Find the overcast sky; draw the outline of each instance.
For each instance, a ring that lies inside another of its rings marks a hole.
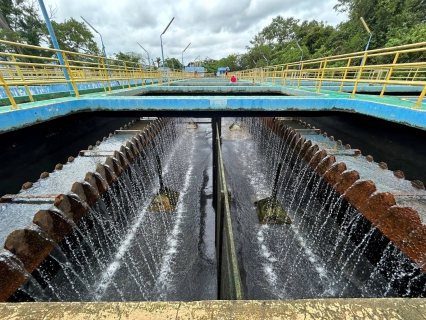
[[[54,18],[56,22],[61,22],[72,17],[81,22],[81,15],[96,29],[102,34],[108,56],[120,51],[125,52],[131,51],[146,54],[137,44],[138,41],[149,53],[151,60],[161,56],[160,36],[171,19],[175,18],[167,31],[163,36],[164,57],[174,57],[181,60],[182,52],[190,42],[191,46],[184,52],[184,60],[185,64],[199,56],[203,59],[207,57],[214,59],[219,59],[234,53],[245,53],[250,40],[264,27],[270,24],[273,18],[279,15],[285,18],[292,17],[303,20],[312,20],[323,21],[334,26],[348,18],[343,14],[338,14],[332,9],[338,0],[164,0],[160,1],[148,0],[143,1],[133,0],[73,0],[44,0],[45,6],[56,5],[58,10]],[[101,48],[100,37],[95,33],[95,38]]]

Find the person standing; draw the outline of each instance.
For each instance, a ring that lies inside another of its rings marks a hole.
[[[225,72],[225,76],[227,79],[228,76],[228,72],[231,70],[227,67],[226,66]]]

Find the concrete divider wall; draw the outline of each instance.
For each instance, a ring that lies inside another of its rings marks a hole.
[[[422,184],[416,180],[411,183],[417,190],[408,194],[393,192],[383,192],[381,187],[377,187],[374,181],[360,178],[360,174],[353,168],[347,167],[346,163],[336,161],[337,155],[327,153],[332,151],[320,148],[316,143],[307,139],[290,126],[284,125],[278,120],[271,118],[262,118],[263,122],[278,136],[289,144],[294,151],[294,157],[289,161],[293,167],[297,159],[305,163],[322,178],[325,183],[343,197],[349,205],[354,207],[390,241],[402,252],[413,261],[414,261],[421,270],[426,271],[426,227],[421,218],[423,212],[419,213],[416,209],[412,207],[399,205],[396,200],[400,195],[418,197],[426,200],[426,193]],[[340,153],[349,152],[355,157],[361,157],[361,151],[348,146],[340,148]],[[381,163],[376,166],[378,171],[387,170],[387,164]],[[396,180],[403,178],[403,174],[397,170],[394,174]],[[320,130],[312,128],[306,122],[303,125],[319,134]],[[372,156],[366,156],[365,161],[373,161]],[[329,137],[333,142],[335,137]],[[338,140],[337,145],[342,144]]]
[[[239,300],[244,299],[242,286],[234,242],[234,236],[232,228],[229,199],[221,150],[219,128],[212,128],[217,131],[215,147],[217,150],[217,168],[215,178],[217,182],[217,186],[216,223],[216,252],[218,267],[219,281],[218,285],[219,299],[224,300]]]
[[[169,122],[166,118],[154,120],[141,134],[134,131],[135,135],[117,150],[113,152],[113,156],[107,156],[104,164],[98,163],[92,172],[87,172],[83,181],[75,182],[71,187],[70,194],[58,194],[53,200],[53,204],[49,209],[36,212],[27,228],[12,231],[7,237],[3,249],[0,253],[0,301],[5,301],[29,278],[31,273],[36,269],[51,252],[70,232],[79,221],[109,188],[117,187],[114,183],[123,172],[128,168],[129,164],[139,157],[141,152],[164,127]],[[75,161],[71,156],[69,161]]]

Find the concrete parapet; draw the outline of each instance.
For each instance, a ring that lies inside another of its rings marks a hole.
[[[110,303],[106,302],[88,303],[81,302],[75,303],[35,303],[3,304],[0,313],[2,319],[72,319],[76,320],[83,319],[227,319],[373,319],[422,319],[426,317],[426,299],[409,299],[387,298],[385,299],[316,299],[275,301],[265,300],[224,301],[164,302],[116,302]]]

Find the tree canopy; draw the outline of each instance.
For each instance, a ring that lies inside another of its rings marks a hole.
[[[254,35],[243,54],[233,54],[218,60],[207,58],[202,63],[209,73],[220,67],[228,66],[232,70],[237,70],[298,61],[302,55],[299,46],[303,52],[303,59],[315,58],[365,50],[369,35],[360,20],[362,16],[372,33],[370,49],[408,44],[424,41],[426,37],[426,0],[337,0],[334,10],[338,13],[345,13],[349,18],[335,27],[328,25],[325,21],[307,20],[302,21],[293,17],[278,16],[272,19],[271,23]],[[38,46],[45,45],[52,46],[44,21],[41,17],[37,0],[0,0],[0,39]],[[90,29],[84,23],[71,18],[62,22],[56,22],[54,18],[55,10],[50,8],[51,21],[61,49],[77,52],[100,55],[101,52]],[[140,54],[133,52],[120,52],[113,55],[117,59],[135,62],[147,63]],[[0,50],[35,55],[50,55],[52,53],[1,45]],[[165,60],[165,66],[170,67],[181,68],[180,60],[173,58]],[[151,60],[151,64],[161,65],[161,58]],[[415,59],[425,59],[420,54]]]
[[[53,48],[46,25],[40,14],[38,1],[32,0],[0,0],[0,39],[5,40],[38,46],[47,45]],[[76,52],[99,55],[101,52],[94,40],[94,36],[85,24],[72,18],[63,22],[58,22],[54,21],[55,10],[50,8],[51,22],[61,49]],[[16,52],[34,55],[51,55],[52,53],[23,48],[18,48],[13,46],[7,47],[0,48],[4,51]]]
[[[302,53],[297,45],[303,50],[304,59],[308,59],[360,51],[365,50],[369,35],[359,18],[363,17],[372,33],[372,38],[369,48],[371,49],[408,44],[425,41],[426,37],[426,0],[339,0],[333,9],[338,13],[344,13],[348,15],[348,20],[334,27],[322,21],[302,21],[293,17],[286,18],[279,15],[273,19],[271,23],[255,35],[246,48],[246,53],[238,55],[231,55],[220,60],[219,66],[225,66],[235,60],[235,63],[230,70],[252,68],[298,61],[301,57]],[[425,59],[422,55],[416,59]]]

